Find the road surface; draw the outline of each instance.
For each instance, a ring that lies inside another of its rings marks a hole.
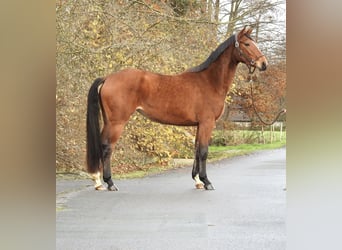
[[[269,150],[208,164],[207,169],[208,176],[216,189],[215,191],[195,190],[191,175],[191,167],[186,167],[139,179],[121,180],[115,181],[120,190],[116,192],[102,191],[94,191],[90,180],[58,180],[56,186],[56,249],[68,250],[83,249],[154,250],[204,250],[208,249],[237,250],[286,250],[286,227],[285,223],[286,211],[286,149]]]

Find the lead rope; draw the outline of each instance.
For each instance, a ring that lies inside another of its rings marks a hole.
[[[254,103],[253,86],[253,81],[250,81],[251,96],[253,109],[255,113],[261,122],[265,125],[273,125],[278,119],[282,113],[286,113],[286,109],[282,109],[281,112],[280,110],[274,120],[271,122],[265,122],[261,117],[256,109],[255,102]]]

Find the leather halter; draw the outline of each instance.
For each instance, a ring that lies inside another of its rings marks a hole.
[[[253,74],[256,68],[255,64],[258,59],[264,56],[263,54],[257,57],[255,60],[248,57],[241,49],[239,45],[239,42],[237,38],[237,34],[235,34],[235,48],[237,48],[239,52],[240,56],[244,57],[247,60],[248,64],[246,64],[249,69],[249,74]]]

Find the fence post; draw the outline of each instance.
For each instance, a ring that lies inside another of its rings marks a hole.
[[[282,139],[282,134],[283,130],[282,132],[283,125],[283,122],[280,122],[280,142]]]

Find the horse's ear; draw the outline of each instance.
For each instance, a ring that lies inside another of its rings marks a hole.
[[[246,35],[244,34],[250,35],[253,30],[254,29],[250,26],[246,25],[238,34],[238,38],[240,38],[244,35]]]
[[[252,31],[252,27],[246,25],[239,33],[238,36],[238,38],[240,38],[244,35],[247,34],[249,35]]]
[[[246,26],[245,29],[247,35],[250,35],[252,33],[253,29],[254,28],[250,26]]]

